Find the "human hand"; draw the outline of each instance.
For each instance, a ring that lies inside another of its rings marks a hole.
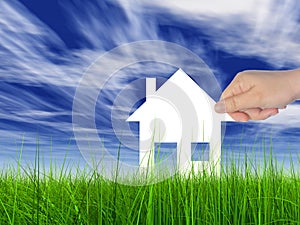
[[[219,102],[215,106],[215,111],[219,113],[223,113],[227,112],[234,120],[238,121],[259,120],[263,120],[278,113],[280,109],[284,109],[286,105],[300,97],[300,70],[274,71],[255,71],[250,70],[238,73],[222,94]]]

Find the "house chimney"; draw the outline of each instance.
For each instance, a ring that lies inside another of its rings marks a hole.
[[[156,91],[156,78],[146,78],[146,96],[154,94]]]

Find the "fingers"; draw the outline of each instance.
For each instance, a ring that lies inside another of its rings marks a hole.
[[[275,115],[279,112],[277,108],[273,108],[265,109],[256,108],[254,109],[250,109],[245,111],[249,116],[251,120],[264,120],[270,117]]]
[[[244,71],[239,73],[238,73],[232,81],[223,92],[220,101],[215,104],[215,111],[218,113],[223,113],[227,112],[231,117],[237,121],[260,120],[266,119],[278,113],[278,109],[284,109],[289,102],[291,102],[290,92],[283,84],[286,78],[286,75],[279,71],[275,71],[271,72],[267,71]]]
[[[290,72],[286,73],[281,71],[260,71],[250,70],[238,73],[235,77],[222,93],[221,100],[215,104],[215,111],[218,113],[223,113],[227,112],[231,117],[237,121],[260,120],[266,119],[278,113],[278,110],[286,108],[286,105],[295,99],[295,95],[294,91],[291,91],[291,85],[284,85],[287,80],[287,75],[290,79],[295,78],[293,75],[288,76]],[[298,78],[300,81],[300,72]]]
[[[242,73],[240,73],[236,75],[236,76],[232,81],[227,87],[222,94],[221,99],[225,99],[234,96],[239,95],[243,93],[245,93],[251,90],[254,86],[251,81],[252,80],[244,79],[246,78],[242,75],[246,75]]]
[[[242,122],[246,122],[250,120],[250,118],[248,114],[244,112],[232,112],[234,113],[229,113],[229,114],[231,117],[232,118],[236,121]]]
[[[277,108],[264,109],[256,108],[252,108],[254,109],[249,109],[241,112],[241,111],[230,113],[228,114],[235,120],[241,122],[246,122],[250,120],[264,120],[272,116],[276,115],[279,111]]]
[[[224,112],[231,113],[241,111],[251,108],[256,108],[257,106],[257,96],[253,95],[251,92],[247,92],[245,93],[244,93],[226,98],[225,99],[218,102],[217,103],[215,106],[215,111],[218,113],[226,113]]]

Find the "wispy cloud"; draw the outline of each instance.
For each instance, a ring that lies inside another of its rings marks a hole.
[[[261,1],[255,0],[209,1],[147,1],[121,0],[113,2],[103,1],[86,2],[79,7],[69,2],[59,2],[69,18],[68,22],[74,30],[82,39],[81,49],[69,49],[61,39],[58,34],[36,17],[21,4],[15,1],[0,1],[0,80],[1,84],[0,97],[0,119],[17,122],[4,127],[4,121],[0,130],[0,136],[5,135],[16,139],[21,133],[22,125],[27,124],[43,127],[46,132],[54,132],[72,134],[71,116],[72,112],[72,103],[75,90],[88,66],[103,53],[119,45],[133,41],[146,40],[170,40],[187,47],[208,62],[210,61],[205,44],[195,40],[187,39],[184,35],[185,29],[170,32],[166,38],[160,31],[160,27],[165,25],[187,27],[194,30],[199,30],[207,36],[213,46],[233,55],[247,57],[257,58],[268,63],[274,68],[299,66],[300,58],[300,42],[299,11],[300,3],[293,0],[288,0],[277,3],[271,0]],[[98,119],[106,119],[112,109],[113,98],[130,82],[141,77],[140,73],[156,75],[163,71],[171,72],[170,66],[162,65],[144,67],[140,66],[131,66],[131,72],[127,70],[119,71],[113,82],[106,86],[107,92],[105,104],[106,115],[99,115]],[[298,106],[293,105],[272,119],[264,122],[278,124],[278,129],[287,125],[286,120],[290,121],[288,126],[300,125],[300,121],[297,117]],[[126,97],[134,98],[136,93],[123,95],[124,103],[120,109],[122,113],[117,119],[126,119],[126,113],[135,103]],[[128,59],[122,55],[117,55],[101,67],[95,66],[91,72],[97,74],[116,62],[124,62]],[[169,59],[183,65],[188,64],[181,55],[173,54]],[[148,52],[154,59],[169,50],[161,48]],[[97,77],[98,81],[91,81],[91,85],[103,81],[108,77]],[[27,86],[39,88],[36,92],[28,92]],[[88,107],[92,103],[88,100],[82,104]],[[216,65],[212,70],[218,73],[220,68]],[[102,131],[111,134],[111,130],[107,130],[104,126]],[[35,139],[27,137],[27,141],[34,143]],[[131,52],[132,55],[139,56],[140,52]],[[124,132],[126,137],[131,133]],[[105,125],[110,122],[106,120]],[[36,132],[28,129],[32,133]]]
[[[38,85],[42,83],[64,86],[76,86],[85,67],[89,65],[89,60],[85,57],[77,58],[72,53],[67,51],[66,47],[57,34],[48,27],[33,15],[23,6],[19,3],[15,1],[0,1],[0,23],[1,27],[0,32],[0,55],[1,59],[0,68],[0,81],[10,82],[14,82],[33,85]],[[52,50],[56,48],[65,54],[58,54]]]
[[[282,127],[283,128],[287,127],[287,126],[291,128],[299,128],[300,126],[299,114],[300,110],[300,105],[298,104],[290,104],[292,105],[288,105],[286,109],[284,109],[280,110],[280,113],[264,121],[264,123],[271,124],[275,124]]]
[[[162,1],[153,1],[148,4],[169,9],[169,12],[178,15],[178,20],[183,20],[196,26],[202,27],[209,36],[211,42],[222,50],[238,56],[255,57],[259,58],[267,62],[275,68],[299,66],[300,56],[300,44],[299,40],[300,32],[299,20],[300,16],[299,13],[300,5],[299,1],[293,0],[285,0],[280,2],[268,0],[261,1],[253,0],[240,1],[232,0],[224,2],[216,0],[208,2],[203,0],[199,1],[190,1],[178,0],[171,3]]]

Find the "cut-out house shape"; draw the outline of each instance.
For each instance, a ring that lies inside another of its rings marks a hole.
[[[155,147],[159,144],[175,144],[177,152],[176,154],[176,170],[182,173],[187,173],[193,170],[197,173],[205,170],[210,174],[213,168],[214,173],[218,174],[220,170],[221,144],[221,121],[233,121],[229,115],[219,114],[215,113],[214,109],[215,101],[201,88],[180,68],[156,91],[156,78],[146,78],[146,100],[127,120],[127,122],[139,122],[139,164],[142,171],[151,169],[155,164]],[[209,150],[208,159],[199,161],[192,161],[192,146],[203,143]]]

